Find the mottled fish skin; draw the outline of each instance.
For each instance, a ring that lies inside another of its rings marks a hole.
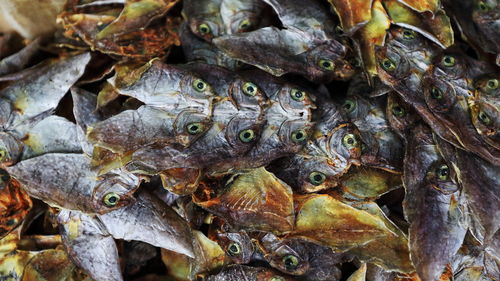
[[[312,139],[307,141],[302,151],[293,156],[281,159],[273,164],[272,171],[281,179],[288,183],[295,190],[301,192],[314,192],[336,186],[339,182],[339,178],[348,171],[351,165],[359,165],[361,154],[361,145],[360,138],[354,126],[348,122],[346,118],[340,110],[339,106],[328,100],[318,100],[318,105],[322,105],[314,112],[317,114],[316,123],[312,132]]]
[[[280,76],[286,73],[294,73],[303,75],[311,81],[322,82],[328,82],[334,79],[339,80],[344,80],[349,78],[354,74],[354,70],[347,58],[348,49],[335,37],[334,26],[328,10],[315,1],[311,0],[306,4],[302,1],[290,1],[270,0],[265,2],[270,4],[278,15],[286,29],[280,29],[273,27],[266,27],[251,32],[235,35],[227,35],[214,39],[214,44],[233,58],[258,67],[276,76]]]
[[[237,264],[247,264],[251,262],[255,251],[255,247],[249,235],[244,231],[235,232],[231,231],[218,231],[216,234],[217,242],[225,252],[227,256],[231,259],[231,261]]]
[[[280,274],[273,270],[268,268],[258,267],[253,267],[241,265],[232,265],[222,269],[222,271],[217,274],[208,276],[206,279],[208,281],[238,281],[242,280],[253,281],[292,281],[297,279],[290,277],[285,276],[287,275]]]
[[[117,248],[114,239],[106,230],[104,226],[100,221],[93,217],[78,211],[62,210],[58,216],[58,220],[63,243],[71,260],[88,274],[95,280],[112,281],[119,281],[123,280]]]
[[[128,206],[103,214],[96,215],[106,228],[109,233],[116,239],[131,240],[145,242],[154,246],[166,249],[183,254],[189,257],[194,257],[194,252],[192,243],[193,239],[191,230],[188,223],[177,214],[174,210],[159,199],[145,191],[138,192],[136,201]]]
[[[191,31],[197,36],[209,42],[214,38],[228,34],[233,34],[250,31],[258,27],[261,21],[261,15],[264,5],[261,1],[253,0],[189,0],[184,2],[183,15],[187,22]]]
[[[468,42],[481,53],[484,52],[496,55],[496,61],[497,65],[500,65],[500,43],[498,39],[499,37],[499,12],[500,8],[498,0],[475,0],[471,1],[465,0],[454,1],[450,0],[446,0],[442,2],[447,12],[452,15],[460,30]]]
[[[343,102],[342,109],[349,121],[353,123],[360,132],[362,144],[362,150],[361,161],[363,165],[375,167],[394,172],[400,172],[402,169],[402,156],[404,152],[403,143],[397,134],[393,132],[387,120],[385,109],[386,108],[385,97],[366,98],[372,90],[371,90],[366,82],[357,83],[354,79],[350,87],[346,98]]]
[[[0,76],[1,76],[19,71],[26,67],[32,58],[39,52],[41,44],[42,38],[37,38],[29,43],[28,45],[18,52],[0,60]]]
[[[221,66],[233,71],[239,69],[244,64],[227,56],[224,52],[223,52],[213,45],[195,36],[189,29],[187,25],[183,23],[180,28],[180,36],[182,44],[183,52],[186,57],[187,61],[191,63],[195,62],[199,62]]]
[[[210,85],[188,70],[175,66],[163,64],[156,59],[138,69],[134,70],[138,72],[135,81],[124,83],[118,73],[109,81],[120,94],[133,97],[147,104],[136,110],[127,110],[110,118],[92,125],[87,132],[87,136],[90,142],[98,146],[105,148],[122,155],[133,152],[142,146],[157,142],[168,143],[172,142],[187,146],[202,134],[189,134],[186,128],[188,124],[198,122],[202,124],[206,131],[209,127],[212,101],[215,95]]]
[[[479,78],[474,81],[475,89],[473,97],[469,98],[469,106],[472,122],[476,129],[483,139],[483,140],[496,149],[500,149],[500,84],[499,86],[500,76],[493,74],[488,74]]]
[[[61,99],[69,89],[80,77],[83,73],[87,64],[90,60],[90,53],[85,53],[65,59],[62,59],[40,65],[30,70],[30,73],[22,79],[17,81],[0,91],[0,99],[5,100],[10,104],[10,110],[0,112],[0,119],[3,123],[0,125],[4,130],[14,128],[19,124],[42,113],[55,109]],[[52,83],[46,83],[49,79]]]
[[[434,132],[442,138],[458,147],[464,148],[463,144],[444,122],[430,111],[426,102],[423,85],[423,77],[426,71],[430,69],[434,59],[440,52],[440,48],[431,44],[429,40],[413,31],[402,29],[393,29],[386,41],[386,46],[377,48],[376,55],[378,63],[377,67],[381,80],[395,90],[406,102],[410,104],[425,122],[431,127]],[[478,152],[486,150],[481,147],[468,147]],[[482,155],[492,160],[491,153],[481,153]]]
[[[455,148],[442,140],[436,139],[443,156],[450,164],[451,162],[462,188],[462,192],[465,196],[470,224],[469,229],[478,240],[485,243],[489,243],[494,235],[500,228],[500,198],[498,194],[500,186],[500,168],[471,153]]]
[[[89,158],[82,154],[50,153],[22,161],[15,165],[7,168],[8,172],[21,183],[30,196],[40,199],[53,206],[90,213],[104,213],[131,203],[135,200],[132,195],[139,185],[139,179],[135,176],[115,170],[101,176],[97,176],[96,172],[92,169]],[[112,202],[107,197],[113,197]],[[43,172],[39,168],[44,167]]]
[[[341,272],[337,265],[343,262],[344,254],[338,254],[333,252],[330,248],[300,239],[295,238],[287,239],[281,239],[277,237],[272,233],[268,233],[259,240],[259,245],[264,254],[264,258],[268,261],[271,266],[284,273],[296,276],[300,276],[305,279],[313,281],[328,280],[334,281],[339,280],[341,276]]]
[[[500,40],[498,39],[500,36],[500,2],[497,0],[474,0],[474,9],[472,13],[472,20],[474,24],[478,29],[481,35],[481,37],[485,39],[484,41],[488,41],[489,45],[481,46],[485,51],[496,53],[496,64],[500,66]]]
[[[431,130],[424,124],[418,124],[407,137],[408,144],[405,156],[405,163],[403,179],[406,195],[403,204],[405,215],[410,224],[409,233],[409,238],[411,258],[421,279],[425,281],[433,281],[438,279],[447,264],[451,263],[454,256],[462,244],[467,228],[463,197],[456,182],[453,170],[440,155],[438,148],[433,138]]]
[[[285,233],[289,232],[293,229],[294,219],[294,211],[293,194],[290,187],[271,173],[263,168],[253,169],[246,173],[236,174],[222,187],[214,191],[207,185],[200,186],[198,190],[192,197],[194,203],[212,213],[222,218],[236,230],[257,231],[262,231],[280,233]]]
[[[4,170],[0,170],[0,240],[12,231],[23,222],[24,218],[28,213],[32,206],[32,201],[26,192],[22,189],[17,181],[10,179],[8,175],[4,174]]]

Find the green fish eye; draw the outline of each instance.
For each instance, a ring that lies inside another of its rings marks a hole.
[[[240,254],[241,254],[241,248],[239,244],[240,243],[233,242],[228,246],[227,251],[230,256],[236,256]]]
[[[344,136],[342,142],[344,146],[348,149],[351,149],[357,146],[358,144],[358,142],[355,135],[351,134],[348,134]]]
[[[14,226],[18,221],[17,219],[13,218],[9,220],[6,222],[6,225],[10,227],[10,226]]]
[[[241,131],[239,134],[239,139],[244,143],[248,143],[254,140],[256,136],[254,130],[250,129],[248,129]]]
[[[356,105],[355,101],[348,99],[346,99],[342,107],[343,107],[346,112],[349,113],[350,113],[355,110],[356,106]]]
[[[391,110],[393,115],[397,117],[403,117],[406,113],[404,108],[398,105],[394,105]]]
[[[242,89],[245,95],[250,96],[255,96],[258,90],[258,87],[254,84],[250,82],[245,82]]]
[[[320,185],[325,182],[326,178],[326,175],[320,172],[318,172],[314,171],[309,174],[309,179],[310,183],[316,186]]]
[[[291,98],[296,101],[303,101],[305,99],[306,95],[307,94],[303,91],[296,89],[292,89],[290,93]]]
[[[430,90],[430,94],[431,98],[438,100],[443,98],[443,93],[439,88],[435,87],[434,87]]]
[[[380,64],[383,69],[389,72],[391,72],[395,70],[396,69],[396,65],[391,59],[387,58],[386,58],[382,60]]]
[[[207,88],[207,83],[200,79],[196,79],[193,83],[193,86],[196,91],[201,92],[205,91]]]
[[[283,257],[282,261],[284,266],[287,271],[292,271],[296,269],[298,267],[299,261],[297,257],[293,255],[287,255]]]
[[[481,11],[488,11],[492,8],[484,1],[479,1],[478,6]]]
[[[120,199],[120,196],[117,194],[113,192],[110,192],[105,195],[103,199],[104,204],[109,207],[113,207],[117,205]]]
[[[285,279],[283,277],[279,276],[274,276],[270,278],[269,281],[285,281]]]
[[[403,34],[403,38],[407,40],[415,39],[416,35],[415,31],[407,29],[404,29],[402,33]]]
[[[198,26],[198,32],[199,30],[200,34],[205,35],[210,33],[211,31],[211,29],[209,25],[205,23],[203,23]]]
[[[489,125],[493,122],[492,121],[488,114],[487,115],[484,111],[480,111],[478,114],[478,119],[485,125]]]
[[[455,57],[454,57],[450,55],[446,55],[442,58],[442,62],[444,66],[448,67],[452,67],[456,64],[456,60]]]
[[[0,161],[2,161],[7,160],[8,156],[8,153],[6,149],[4,148],[0,148]]]
[[[304,130],[300,129],[292,132],[291,137],[292,141],[296,143],[301,143],[307,140],[307,132]]]
[[[494,79],[489,79],[486,84],[486,86],[488,89],[489,90],[494,90],[498,88],[499,84],[499,83],[498,79],[492,78]]]
[[[449,167],[445,164],[444,164],[440,166],[436,169],[436,174],[439,180],[443,180],[443,181],[448,179],[449,175]]]
[[[202,133],[204,129],[204,125],[202,123],[198,122],[192,122],[194,123],[189,123],[186,127],[187,132],[192,135],[196,135]]]
[[[332,60],[322,59],[320,59],[318,64],[320,68],[321,68],[328,71],[333,71],[335,66],[334,62]]]
[[[249,19],[246,19],[240,22],[239,27],[238,27],[240,32],[242,31],[246,31],[251,27],[251,23],[250,23]]]

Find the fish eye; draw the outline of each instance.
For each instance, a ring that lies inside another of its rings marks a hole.
[[[404,108],[398,105],[394,105],[391,110],[393,115],[397,117],[403,117],[406,113]]]
[[[242,89],[245,95],[250,96],[255,96],[258,90],[258,87],[254,84],[250,82],[245,82]]]
[[[196,135],[202,133],[204,129],[204,125],[202,123],[198,122],[192,122],[194,123],[189,123],[186,127],[187,132],[192,135]]]
[[[200,79],[196,79],[193,83],[193,86],[196,91],[201,92],[205,91],[207,88],[207,83]]]
[[[238,27],[240,32],[243,32],[248,30],[251,26],[250,20],[248,19],[246,19],[240,22],[239,27]]]
[[[492,8],[484,1],[479,1],[478,6],[478,8],[482,11],[488,11]]]
[[[498,79],[492,78],[494,79],[489,79],[486,84],[487,89],[490,90],[494,90],[498,88],[499,84],[499,83]]]
[[[481,122],[482,123],[485,125],[489,125],[493,122],[492,121],[488,114],[487,115],[484,111],[480,111],[478,114],[478,118]]]
[[[443,93],[439,88],[435,87],[434,87],[430,90],[430,94],[431,98],[438,100],[443,98]]]
[[[351,149],[357,146],[358,144],[358,142],[355,135],[353,134],[348,134],[344,136],[342,142],[344,146],[348,149]]]
[[[274,276],[270,278],[269,281],[285,281],[285,279],[283,277],[279,276]]]
[[[290,97],[291,96],[293,100],[298,101],[303,101],[305,99],[306,95],[307,94],[303,91],[296,89],[292,89],[290,93]]]
[[[198,29],[199,33],[203,35],[207,35],[207,34],[211,33],[211,29],[209,25],[205,23],[201,23],[203,24],[198,25]]]
[[[120,199],[120,196],[114,192],[110,192],[105,195],[103,199],[104,204],[109,207],[113,207],[117,205]]]
[[[321,68],[328,71],[333,71],[335,66],[334,62],[332,60],[322,59],[320,59],[318,64],[320,68]]]
[[[7,150],[5,148],[1,147],[0,148],[0,161],[2,161],[7,160],[8,154]]]
[[[234,242],[228,245],[227,251],[230,256],[236,256],[240,254],[241,254],[241,248],[239,244],[239,243]]]
[[[248,143],[254,140],[256,136],[254,130],[250,129],[245,129],[247,130],[242,130],[239,134],[239,139],[244,143]]]
[[[404,29],[402,33],[403,34],[403,38],[407,40],[411,40],[415,38],[416,36],[416,35],[415,31],[408,29]]]
[[[386,58],[381,61],[380,66],[385,70],[389,72],[391,72],[395,70],[396,68],[396,64],[391,60],[392,59]]]
[[[282,258],[282,261],[286,270],[288,271],[292,271],[296,269],[298,267],[299,261],[297,257],[293,255],[287,255]]]
[[[445,164],[444,164],[440,166],[436,169],[436,176],[437,174],[439,180],[447,180],[449,176],[449,167]]]
[[[326,176],[325,174],[320,172],[314,171],[309,174],[309,182],[314,185],[316,186],[320,185],[325,182],[326,178]]]
[[[292,132],[291,137],[292,141],[296,143],[301,143],[307,140],[307,133],[305,130],[301,129]]]
[[[6,225],[10,227],[11,226],[15,225],[18,221],[17,219],[13,218],[11,219],[9,219],[6,223]]]
[[[348,99],[346,99],[342,107],[343,107],[346,112],[349,113],[350,113],[355,110],[356,106],[356,105],[355,101]]]
[[[443,55],[442,61],[443,65],[447,67],[452,67],[456,64],[456,60],[455,57],[454,57],[450,55],[445,55],[444,57]]]

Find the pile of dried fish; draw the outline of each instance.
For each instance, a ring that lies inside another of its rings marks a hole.
[[[48,2],[48,26],[28,28],[22,1],[6,1],[4,11],[12,11],[10,20],[26,38],[43,29],[39,37],[26,39],[13,32],[0,33],[0,281],[95,280],[99,281],[144,280],[386,281],[413,280],[500,281],[500,3],[496,0],[327,0],[69,0]]]

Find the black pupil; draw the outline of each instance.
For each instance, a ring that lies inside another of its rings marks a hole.
[[[495,87],[495,82],[491,80],[489,81],[488,82],[488,87],[493,88]]]
[[[229,251],[232,253],[237,253],[238,251],[238,250],[237,246],[233,244],[234,245],[232,245],[229,247]]]
[[[401,114],[402,112],[402,108],[398,106],[397,106],[393,108],[394,112],[397,114]]]
[[[296,134],[296,138],[298,139],[302,139],[304,137],[303,133],[299,132]]]
[[[317,182],[323,181],[322,180],[322,176],[318,174],[314,176],[313,179]]]
[[[203,89],[204,87],[204,83],[200,82],[198,83],[197,84],[197,88],[199,89]]]
[[[352,104],[350,103],[346,103],[344,107],[345,107],[346,110],[350,110],[352,108]]]
[[[197,131],[198,130],[198,126],[196,125],[192,125],[191,127],[191,131]]]
[[[446,167],[442,167],[441,169],[440,167],[439,174],[441,177],[445,177],[448,176],[448,168]]]
[[[11,219],[7,221],[7,226],[11,226],[15,224],[16,222],[16,220],[15,219]]]
[[[251,93],[254,92],[254,88],[252,86],[248,86],[247,89],[247,91]]]
[[[323,67],[327,68],[331,67],[331,63],[327,61],[326,61],[322,63]]]
[[[404,36],[409,37],[413,36],[411,35],[413,34],[409,31],[404,31]]]
[[[303,97],[303,93],[299,91],[298,91],[296,92],[295,93],[295,97],[299,99]]]
[[[479,115],[479,119],[484,122],[486,122],[488,119],[487,113],[486,115],[484,112],[481,112]]]
[[[247,139],[251,137],[251,133],[247,132],[245,132],[243,136],[244,136],[245,139]]]
[[[115,203],[117,200],[116,196],[112,196],[107,200],[111,203]]]
[[[388,68],[392,65],[390,61],[389,60],[385,60],[387,61],[384,61],[384,65],[387,69]]]
[[[352,138],[348,138],[347,141],[347,143],[351,145],[354,144],[354,139]]]
[[[296,265],[294,263],[293,258],[289,257],[287,257],[286,259],[285,257],[284,263],[285,267],[289,269],[292,269],[296,267]]]
[[[437,88],[433,88],[431,91],[431,95],[433,98],[437,98],[436,99],[441,97],[441,93],[440,92]]]
[[[445,63],[450,64],[452,63],[452,61],[451,57],[445,57],[445,61],[444,59]]]
[[[200,28],[201,32],[203,33],[207,33],[208,32],[208,28],[204,26]]]

